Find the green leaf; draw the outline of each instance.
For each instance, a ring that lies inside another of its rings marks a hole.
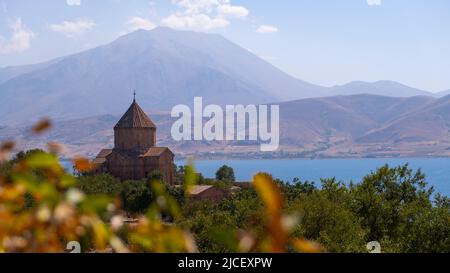
[[[26,162],[29,167],[34,168],[51,168],[60,167],[58,160],[55,156],[47,153],[39,152],[40,153],[36,153],[32,154],[26,158]]]

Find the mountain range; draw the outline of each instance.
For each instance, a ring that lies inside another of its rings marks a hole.
[[[390,81],[381,81],[372,83],[362,82],[352,82],[343,86],[326,87],[315,85],[295,78],[283,72],[249,51],[216,34],[209,34],[186,31],[177,31],[167,28],[157,28],[150,31],[141,30],[122,36],[109,44],[75,54],[39,64],[4,68],[0,70],[0,108],[1,124],[16,126],[33,122],[42,117],[49,117],[59,121],[111,114],[116,115],[129,103],[133,89],[137,89],[138,97],[141,106],[153,112],[170,110],[176,104],[192,104],[194,96],[202,96],[205,103],[228,104],[256,104],[341,95],[368,94],[397,97],[424,96],[442,96],[448,93],[434,94]]]
[[[0,74],[0,141],[13,138],[21,149],[42,147],[49,141],[60,142],[66,146],[65,156],[83,155],[94,156],[99,149],[113,146],[113,126],[131,103],[133,89],[137,89],[138,102],[157,124],[159,145],[171,147],[179,156],[194,155],[205,158],[265,158],[377,157],[420,156],[450,156],[450,90],[435,94],[391,81],[366,82],[358,81],[339,86],[325,87],[312,84],[290,76],[252,53],[218,35],[158,28],[151,31],[140,30],[121,37],[112,43],[89,50],[39,64],[2,68]],[[174,121],[167,112],[176,104],[193,104],[193,96],[202,96],[205,104],[268,104],[275,103],[280,105],[280,151],[266,155],[259,152],[259,143],[250,141],[238,142],[174,142],[170,136],[170,128]],[[50,117],[55,123],[49,134],[37,137],[29,133],[29,125],[42,117]]]
[[[306,158],[353,157],[450,156],[450,96],[439,98],[420,96],[400,98],[371,95],[352,95],[305,99],[280,103],[280,150],[269,154],[259,152],[259,143],[247,141],[241,142],[210,142],[204,141],[174,142],[170,136],[170,130],[174,120],[167,114],[154,114],[150,116],[158,126],[158,145],[170,146],[178,156],[187,156],[194,155],[198,158]],[[100,116],[57,122],[49,134],[39,137],[30,136],[28,127],[17,128],[9,127],[0,128],[0,139],[16,138],[21,149],[36,147],[44,147],[45,143],[52,141],[63,143],[66,147],[65,155],[68,157],[81,154],[93,157],[102,148],[113,146],[113,127],[121,115],[104,115]]]

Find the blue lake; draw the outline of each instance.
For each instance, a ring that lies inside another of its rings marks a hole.
[[[194,162],[197,171],[202,173],[206,177],[215,177],[215,173],[221,166],[225,164],[231,167],[235,170],[236,179],[240,181],[250,181],[254,174],[263,171],[271,174],[275,177],[287,181],[292,181],[293,178],[297,177],[303,180],[315,181],[320,186],[320,178],[330,178],[334,177],[347,183],[351,181],[358,182],[367,174],[386,164],[393,166],[403,165],[408,162],[413,169],[421,169],[425,173],[427,182],[434,187],[436,191],[444,194],[450,197],[450,158],[400,158],[396,159],[333,159],[311,160],[202,160]],[[186,161],[177,161],[176,165],[184,165]]]
[[[221,166],[226,165],[230,166],[234,169],[237,181],[250,181],[255,174],[262,171],[272,174],[276,178],[286,181],[292,181],[292,179],[297,177],[303,180],[316,181],[316,185],[320,185],[320,178],[330,178],[334,177],[347,183],[351,181],[358,182],[367,174],[386,164],[392,166],[398,166],[407,163],[414,169],[422,169],[426,176],[426,181],[438,192],[450,196],[450,158],[398,158],[394,159],[332,159],[310,160],[198,160],[194,162],[196,170],[205,176],[210,178],[215,177],[215,173]],[[62,163],[67,169],[72,170],[71,162],[63,161]],[[184,165],[187,163],[181,159],[174,162],[178,165]]]

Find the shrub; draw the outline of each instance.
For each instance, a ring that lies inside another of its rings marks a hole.
[[[233,168],[230,167],[226,165],[223,165],[216,173],[216,180],[228,182],[235,182],[235,176]]]
[[[152,201],[152,193],[150,187],[146,181],[138,181],[130,180],[123,182],[123,189],[121,193],[121,197],[123,204],[123,208],[127,211],[137,213],[143,212],[148,209]]]
[[[123,189],[123,185],[121,181],[107,174],[99,174],[97,175],[86,175],[77,177],[77,186],[85,193],[91,195],[107,195],[113,197],[118,197]]]

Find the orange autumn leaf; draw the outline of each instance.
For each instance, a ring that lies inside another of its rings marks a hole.
[[[0,147],[0,152],[10,152],[13,148],[14,150],[15,145],[14,142],[10,141],[5,141],[7,142],[2,143]]]
[[[22,186],[11,186],[7,187],[2,187],[0,190],[0,198],[3,202],[4,201],[18,200],[23,197],[23,195],[25,192],[25,188]]]
[[[260,196],[266,207],[270,213],[275,214],[280,211],[283,204],[281,192],[277,186],[273,181],[272,177],[268,174],[264,173],[259,173],[254,177],[254,181],[253,183],[256,190]]]
[[[321,247],[318,243],[311,241],[303,239],[294,239],[292,242],[294,249],[299,252],[304,253],[318,253],[322,252],[322,248]]]
[[[52,124],[50,120],[48,119],[44,119],[40,121],[37,124],[32,127],[32,132],[34,132],[36,134],[41,134],[43,133],[50,128],[51,128]]]
[[[89,172],[95,169],[95,165],[88,160],[88,159],[79,157],[81,158],[76,158],[73,160],[74,166],[74,167],[77,171],[84,172]]]
[[[254,178],[253,182],[255,189],[258,193],[262,200],[265,205],[267,211],[268,219],[267,227],[270,235],[270,245],[268,251],[273,252],[279,253],[284,252],[287,240],[287,233],[283,226],[282,213],[283,199],[279,188],[273,181],[272,177],[268,174],[262,173],[258,173]]]

